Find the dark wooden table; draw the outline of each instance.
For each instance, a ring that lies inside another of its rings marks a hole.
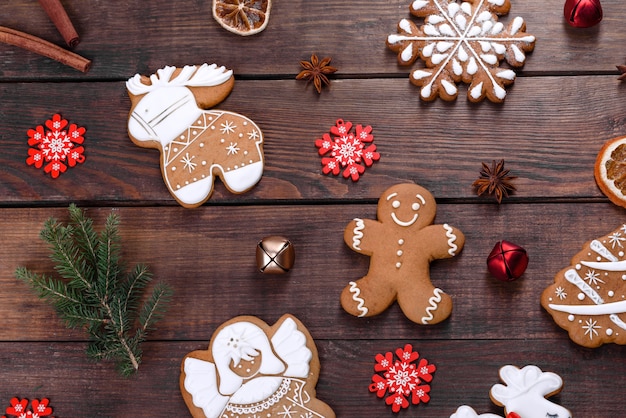
[[[626,63],[626,8],[620,0],[603,0],[605,18],[597,27],[576,30],[564,23],[562,0],[512,0],[512,10],[502,23],[521,15],[538,41],[503,104],[467,102],[464,85],[456,102],[421,103],[417,88],[408,82],[409,68],[397,66],[396,55],[385,46],[385,39],[408,14],[408,1],[275,1],[267,30],[253,37],[240,37],[222,29],[211,17],[211,1],[127,1],[123,2],[64,0],[64,4],[82,39],[75,52],[94,60],[87,75],[11,46],[0,45],[0,362],[2,369],[0,408],[8,407],[11,397],[49,398],[57,417],[187,416],[178,385],[180,361],[187,352],[205,348],[214,329],[231,317],[250,313],[272,324],[285,312],[297,316],[308,328],[317,343],[322,369],[316,391],[340,417],[392,417],[390,408],[368,391],[375,355],[410,343],[437,367],[429,403],[400,413],[406,417],[448,417],[462,404],[472,405],[478,412],[504,413],[488,399],[500,366],[534,364],[565,379],[564,390],[553,399],[580,418],[623,416],[626,365],[624,348],[613,344],[590,350],[574,344],[539,305],[540,294],[587,240],[602,236],[626,221],[624,210],[608,202],[594,183],[593,164],[604,141],[626,133],[626,84],[618,81],[615,65]],[[121,379],[110,363],[93,363],[85,356],[86,334],[66,329],[50,307],[13,275],[18,264],[42,273],[52,271],[47,248],[37,235],[50,215],[66,221],[70,202],[84,208],[99,225],[113,209],[120,217],[125,261],[147,263],[156,277],[167,281],[175,290],[169,311],[145,345],[143,362],[136,377]],[[234,70],[237,81],[231,95],[218,107],[241,113],[257,122],[265,134],[265,171],[261,182],[247,194],[233,195],[219,182],[210,200],[198,209],[183,209],[170,197],[161,177],[158,151],[137,148],[126,135],[129,104],[124,82],[136,73],[148,75],[166,65],[202,64],[214,62]],[[431,280],[453,297],[455,310],[445,323],[424,327],[406,320],[396,304],[377,318],[361,319],[346,314],[338,302],[343,286],[366,273],[369,259],[350,250],[342,241],[343,228],[353,217],[375,218],[377,198],[388,186],[410,180],[428,188],[438,200],[437,222],[458,226],[468,237],[463,252],[455,259],[434,262]],[[356,182],[323,174],[314,143],[339,118],[372,126],[381,159]],[[25,163],[28,148],[26,132],[57,113],[86,128],[86,162],[55,180]],[[17,0],[3,4],[0,25],[22,30],[62,46],[63,40],[36,1]],[[497,282],[487,271],[485,261],[494,244],[504,238],[527,248],[531,262],[523,277],[514,283]],[[296,267],[286,276],[267,276],[256,271],[255,246],[263,236],[279,234],[290,238],[296,249]],[[472,186],[482,163],[504,158],[516,179],[517,192],[501,204],[475,195]],[[301,61],[313,53],[332,57],[339,70],[330,87],[320,95],[295,78]]]

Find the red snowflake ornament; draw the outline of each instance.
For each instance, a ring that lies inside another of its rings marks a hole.
[[[315,144],[318,149],[319,155],[323,156],[322,161],[323,166],[322,171],[325,175],[331,173],[337,176],[341,171],[344,178],[350,177],[353,181],[357,181],[364,172],[366,167],[370,167],[374,162],[380,160],[380,155],[376,150],[376,146],[372,143],[374,139],[371,126],[356,125],[355,133],[351,132],[352,122],[337,119],[335,126],[331,127],[330,131],[333,137],[326,132],[322,138],[315,141]]]
[[[28,403],[28,399],[13,398],[11,401],[11,406],[6,408],[5,413],[9,416],[24,418],[30,418],[51,417],[52,409],[48,406],[49,402],[48,398],[38,399],[33,399],[31,402],[31,408],[27,410]],[[6,415],[1,418],[7,418]]]
[[[28,157],[26,161],[28,165],[33,165],[37,168],[43,167],[45,173],[49,173],[54,178],[56,178],[62,173],[66,171],[68,166],[72,167],[85,161],[84,149],[81,145],[84,141],[85,128],[79,127],[75,124],[70,124],[68,129],[64,129],[68,126],[68,121],[61,118],[60,114],[54,114],[52,119],[45,121],[45,127],[40,125],[33,129],[27,130],[28,140],[28,145],[32,147],[28,149]]]
[[[386,396],[385,400],[386,404],[391,406],[393,412],[398,412],[412,404],[427,403],[430,399],[430,385],[423,382],[431,383],[433,377],[432,373],[436,370],[435,364],[429,364],[427,360],[422,358],[415,364],[419,357],[418,351],[413,351],[412,344],[407,344],[402,348],[396,349],[397,360],[393,360],[393,354],[389,352],[375,355],[376,364],[374,370],[383,374],[374,374],[369,388],[370,392],[375,392],[377,397],[382,398]]]

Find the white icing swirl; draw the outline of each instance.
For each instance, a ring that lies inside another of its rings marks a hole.
[[[446,231],[446,236],[448,237],[448,241],[447,242],[449,246],[448,252],[451,256],[455,256],[457,251],[458,247],[455,243],[457,237],[453,232],[453,228],[451,227],[447,224],[443,224],[443,226]]]
[[[361,242],[362,237],[363,239],[363,234],[362,232],[365,226],[364,222],[363,220],[359,218],[355,218],[354,221],[356,222],[356,226],[353,230],[353,236],[352,240],[353,242],[352,247],[357,250],[361,250],[360,246]]]
[[[361,313],[357,316],[359,317],[363,317],[368,314],[368,309],[364,306],[365,302],[360,296],[360,290],[357,285],[356,282],[349,282],[350,288],[349,290],[352,294],[352,298],[357,304],[357,310]]]
[[[429,305],[426,309],[426,313],[427,315],[421,318],[421,323],[426,324],[431,321],[434,317],[432,311],[436,310],[438,306],[442,299],[440,295],[444,293],[440,288],[435,288],[433,292],[434,295],[428,300]]]

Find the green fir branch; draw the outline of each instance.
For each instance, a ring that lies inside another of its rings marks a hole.
[[[153,277],[145,265],[137,265],[127,273],[120,260],[121,248],[119,233],[119,217],[113,213],[108,216],[101,234],[95,231],[92,220],[86,217],[84,212],[73,204],[69,206],[70,222],[66,226],[51,217],[46,221],[40,235],[43,240],[49,244],[51,251],[50,257],[55,264],[55,270],[60,277],[54,278],[32,272],[24,267],[17,267],[15,275],[33,288],[40,298],[48,300],[68,327],[85,329],[91,340],[87,348],[87,355],[96,360],[113,360],[121,375],[128,376],[136,372],[141,362],[141,343],[145,341],[147,332],[163,315],[172,294],[170,287],[163,283],[157,283],[150,294],[142,304],[145,292]]]

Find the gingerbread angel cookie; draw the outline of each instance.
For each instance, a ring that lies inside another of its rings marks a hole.
[[[579,345],[592,348],[608,343],[626,344],[626,223],[609,234],[586,243],[581,251],[572,258],[570,266],[560,271],[556,276],[553,284],[545,289],[541,297],[541,304],[552,316],[555,322],[562,328],[568,331],[570,338]]]
[[[194,418],[280,418],[289,417],[334,418],[335,414],[327,404],[316,398],[315,388],[320,370],[319,360],[314,341],[302,323],[291,315],[283,315],[272,327],[255,317],[249,316],[236,317],[221,325],[212,336],[208,350],[193,351],[186,356],[181,365],[180,388],[189,410]]]
[[[128,133],[132,141],[138,146],[159,149],[161,153],[161,169],[164,180],[170,192],[181,205],[187,207],[196,207],[207,201],[213,190],[215,176],[220,177],[227,188],[234,193],[242,193],[253,187],[261,178],[264,166],[263,149],[263,133],[253,121],[237,113],[219,110],[205,110],[224,100],[232,90],[234,81],[232,71],[216,65],[204,64],[200,66],[186,66],[182,69],[168,66],[159,70],[148,78],[137,74],[128,80],[126,85],[132,104],[129,116]]]
[[[341,293],[341,304],[348,313],[361,317],[378,315],[397,300],[401,309],[410,320],[420,324],[435,324],[444,320],[450,315],[452,308],[452,299],[440,289],[433,286],[430,279],[430,262],[436,259],[450,258],[458,254],[463,247],[465,239],[461,231],[447,224],[432,225],[436,212],[436,201],[428,190],[416,184],[408,183],[393,186],[384,192],[379,200],[377,208],[377,220],[353,219],[344,230],[344,240],[351,249],[359,253],[370,256],[370,266],[366,276],[349,284]]]

